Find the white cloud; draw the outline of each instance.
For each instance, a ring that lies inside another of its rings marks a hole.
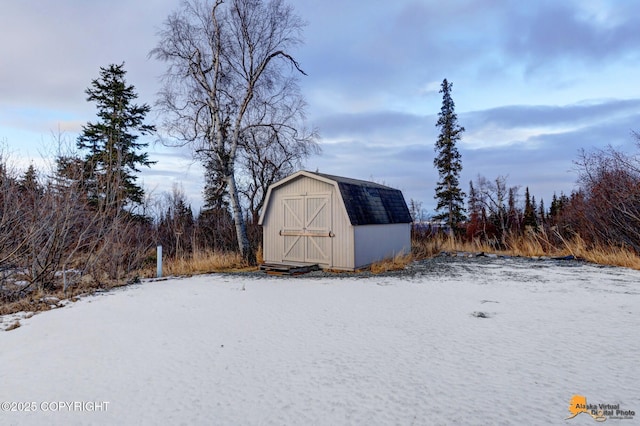
[[[418,89],[418,94],[421,96],[429,96],[434,94],[438,94],[441,87],[442,82],[440,81],[432,81],[425,84]]]
[[[309,24],[305,33],[306,44],[293,53],[309,76],[301,78],[301,86],[309,105],[309,120],[325,138],[323,156],[308,160],[309,168],[366,179],[373,176],[407,191],[406,197],[425,201],[425,207],[433,200],[433,144],[438,133],[434,121],[440,109],[439,89],[443,77],[454,83],[453,95],[461,125],[467,128],[461,144],[465,176],[510,174],[526,186],[539,182],[565,192],[571,189],[571,176],[557,170],[567,170],[579,147],[624,143],[639,122],[640,86],[634,85],[640,58],[640,37],[634,21],[640,10],[640,3],[609,0],[515,2],[503,0],[467,0],[451,2],[311,0],[291,3]],[[83,93],[102,66],[126,61],[127,78],[140,94],[139,102],[152,104],[165,65],[146,57],[157,41],[156,32],[169,13],[180,6],[176,0],[89,2],[82,0],[61,0],[54,2],[6,2],[0,15],[0,26],[9,37],[0,38],[0,53],[4,66],[0,70],[0,140],[6,139],[14,153],[37,159],[42,146],[51,144],[51,133],[60,129],[73,139],[83,124],[95,119],[95,112]],[[183,156],[159,155],[159,163],[143,174],[144,183],[170,189],[172,183],[182,180],[193,203],[200,198],[202,176],[198,166],[188,167]],[[581,99],[609,98],[591,105],[577,105]],[[552,157],[555,172],[547,171]]]

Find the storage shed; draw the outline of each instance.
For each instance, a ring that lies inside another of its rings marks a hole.
[[[411,219],[409,211],[401,191],[377,183],[305,171],[299,171],[273,184],[269,187],[259,223],[263,228],[263,257],[265,263],[294,265],[317,264],[324,269],[355,270],[403,252],[408,253],[411,248]]]

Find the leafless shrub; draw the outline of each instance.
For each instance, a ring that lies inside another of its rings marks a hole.
[[[610,147],[608,149],[591,152],[583,151],[576,163],[579,174],[580,191],[572,196],[571,201],[563,216],[563,225],[581,236],[587,243],[612,244],[623,245],[640,254],[640,161],[634,156]]]

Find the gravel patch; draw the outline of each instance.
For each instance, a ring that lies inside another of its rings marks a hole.
[[[489,255],[469,253],[444,253],[434,257],[412,262],[402,270],[384,272],[375,274],[368,270],[353,272],[332,272],[320,270],[296,276],[280,275],[281,279],[296,279],[301,277],[315,279],[362,279],[386,277],[404,277],[410,279],[428,276],[453,278],[476,271],[481,274],[492,268],[498,268],[504,265],[509,265],[528,269],[533,268],[544,268],[552,266],[571,267],[577,267],[585,265],[584,261],[571,258],[532,258]],[[225,273],[225,275],[236,276],[241,276],[253,279],[272,277],[263,271],[256,271],[252,272]]]

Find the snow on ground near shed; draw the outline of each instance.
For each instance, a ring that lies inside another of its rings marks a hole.
[[[263,278],[217,275],[145,283],[96,296],[23,320],[20,329],[0,333],[0,424],[85,424],[318,425],[547,424],[595,424],[585,413],[567,421],[569,401],[574,394],[585,395],[588,403],[618,404],[637,413],[633,421],[608,419],[610,423],[633,424],[640,419],[640,272],[619,268],[604,268],[578,263],[536,262],[516,259],[432,260],[413,276],[356,278]],[[12,412],[4,402],[31,403],[32,412]],[[85,403],[71,409],[59,402]]]

